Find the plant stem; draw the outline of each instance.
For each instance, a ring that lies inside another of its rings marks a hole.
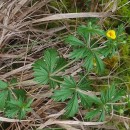
[[[78,88],[76,88],[76,91],[88,96],[92,96],[99,95],[101,94],[99,92],[87,91],[82,90]]]
[[[58,83],[62,84],[63,82],[56,79],[53,79],[51,76],[50,79]]]
[[[15,94],[12,90],[11,88],[8,89],[11,91],[14,98],[17,99],[16,95]]]
[[[76,61],[75,59],[73,60],[64,66],[62,67],[58,70],[51,74],[51,76],[55,76],[54,75],[62,70],[70,65]]]
[[[105,104],[112,105],[125,105],[129,103],[127,102],[123,102],[121,103],[107,103]]]
[[[89,73],[86,73],[79,81],[77,85],[79,85],[82,81]]]
[[[106,47],[106,45],[102,46],[100,46],[96,48],[91,49],[93,50],[96,50],[101,49]]]

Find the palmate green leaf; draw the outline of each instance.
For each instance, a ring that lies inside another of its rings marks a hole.
[[[14,118],[16,116],[19,111],[19,109],[18,111],[16,106],[16,108],[14,107],[13,109],[7,110],[5,112],[5,116],[9,117],[10,118]]]
[[[26,113],[31,111],[31,108],[32,100],[28,100],[26,101],[21,98],[17,99],[18,100],[14,99],[13,99],[9,101],[8,100],[7,109],[6,107],[5,115],[8,117],[15,118],[13,117],[18,117],[19,119],[23,119],[26,115]]]
[[[85,115],[85,119],[90,119],[91,120],[96,116],[99,114],[100,114],[101,109],[99,108],[95,110],[93,110],[89,112]]]
[[[92,23],[89,23],[88,26],[81,25],[83,26],[78,27],[77,31],[79,35],[81,35],[86,41],[87,43],[89,36],[89,34],[93,35],[94,34],[98,34],[102,36],[106,35],[104,34],[106,33],[97,26],[93,25],[90,24]]]
[[[79,92],[78,93],[78,94],[81,100],[81,103],[84,108],[88,108],[91,107],[92,103],[92,102],[90,97],[83,94]]]
[[[106,104],[107,100],[106,102],[107,99],[105,98],[106,94],[105,96],[106,93],[105,92],[101,92],[101,100],[103,104]]]
[[[45,61],[42,59],[44,58],[38,60],[33,64],[34,76],[35,77],[34,80],[41,84],[47,84],[49,80],[49,75],[48,71],[46,67]]]
[[[120,100],[120,99],[124,93],[124,91],[122,94],[122,91],[117,91],[114,85],[111,85],[111,86],[106,89],[106,90],[101,92],[101,96],[100,98],[96,96],[93,96],[89,97],[92,103],[96,105],[97,107],[96,109],[91,111],[86,114],[85,118],[88,119],[88,118],[91,119],[98,115],[99,119],[99,121],[104,121],[105,119],[106,112],[107,113],[109,113],[111,108],[110,105],[110,104],[115,102],[119,100]]]
[[[79,27],[78,26],[77,33],[84,38],[86,42],[88,41],[89,33],[87,30],[87,27],[83,25]]]
[[[76,92],[68,103],[65,109],[66,109],[65,115],[67,115],[67,117],[73,117],[78,111],[78,106],[79,108],[78,102],[78,98]]]
[[[53,99],[56,101],[64,101],[69,98],[73,95],[75,90],[76,84],[75,80],[71,77],[64,77],[64,82],[60,85],[62,86],[60,90],[55,90],[54,92]]]
[[[91,97],[83,93],[86,91],[91,90],[90,83],[86,78],[87,77],[82,77],[82,75],[76,85],[77,87],[77,92],[78,96],[81,101],[80,105],[81,103],[84,108],[88,108],[92,105],[93,101]]]
[[[111,52],[112,49],[111,46],[106,46],[106,47],[99,49],[98,52],[102,54],[105,58],[109,56],[113,56],[111,54],[112,50]]]
[[[121,99],[124,94],[125,96],[125,90],[118,90],[120,91],[116,92],[115,96],[112,98],[111,102],[115,102],[120,100]]]
[[[53,70],[59,57],[58,58],[58,54],[56,50],[54,49],[48,49],[48,50],[44,52],[44,60],[46,64],[46,67],[48,71],[53,72]]]
[[[94,61],[94,57],[92,53],[91,52],[87,58],[85,58],[84,65],[84,66],[88,72],[93,68]]]
[[[65,78],[64,76],[64,81],[62,85],[61,86],[71,89],[69,88],[76,88],[76,82],[72,76],[66,76]]]
[[[110,86],[106,91],[102,91],[101,94],[101,99],[104,104],[110,102],[114,95],[115,95],[116,91],[115,87],[114,86],[112,87]]]
[[[100,57],[99,57],[97,53],[94,53],[94,55],[97,67],[98,73],[102,73],[104,70],[104,64]]]
[[[8,98],[9,92],[8,88],[8,84],[7,83],[0,80],[0,101],[1,105],[0,106],[0,110],[3,110],[6,104],[6,102]]]
[[[103,103],[112,103],[117,101],[120,100],[120,99],[124,93],[124,91],[120,90],[121,91],[117,91],[114,85],[111,85],[106,91],[102,91],[101,94],[101,99]]]
[[[99,117],[98,121],[104,121],[105,119],[105,114],[106,114],[104,109],[100,108],[98,108],[89,112],[85,115],[85,119],[87,119],[91,120],[95,117]]]
[[[100,34],[102,34],[102,30],[98,29],[95,28],[91,26],[92,27],[85,26],[83,25],[79,27],[78,30],[78,34],[82,35],[84,38],[85,35],[97,33]]]
[[[68,36],[65,41],[65,42],[70,44],[72,46],[84,46],[84,43],[80,40],[74,36]]]
[[[62,89],[58,91],[59,90],[55,90],[54,93],[53,97],[52,98],[56,101],[62,101],[63,102],[64,101],[73,95],[73,90],[71,90],[67,88],[62,88]]]
[[[91,101],[93,103],[100,106],[101,104],[102,106],[102,102],[97,96],[93,95],[94,96],[89,96],[89,98]]]
[[[31,105],[33,101],[32,99],[27,99],[26,103],[25,101],[22,109],[23,110],[19,110],[18,117],[20,119],[26,118],[25,117],[27,113],[32,111]]]
[[[8,95],[8,90],[2,90],[4,91],[0,92],[0,110],[3,110],[6,104],[7,99]]]
[[[49,84],[50,86],[50,87],[54,88],[57,84],[58,86],[58,82],[54,79],[61,79],[60,76],[55,77],[57,76],[54,75],[53,77],[53,73],[58,72],[56,71],[60,70],[61,68],[63,72],[64,68],[63,70],[62,68],[68,63],[65,60],[65,59],[59,57],[57,51],[53,49],[49,49],[45,51],[44,54],[44,58],[38,60],[33,64],[34,76],[34,80],[41,84]]]
[[[70,55],[71,58],[74,59],[78,60],[79,59],[84,59],[83,68],[84,66],[89,73],[94,67],[94,65],[96,62],[96,68],[98,73],[101,74],[103,71],[104,73],[104,67],[105,67],[103,62],[101,58],[100,59],[100,54],[98,52],[90,51],[92,50],[86,47],[82,48],[74,49],[75,50],[71,52]],[[94,62],[95,60],[95,63]]]
[[[70,58],[78,60],[78,59],[85,58],[88,54],[88,52],[86,48],[78,48],[76,49],[70,53]]]
[[[80,91],[83,87],[83,90],[87,90],[90,89],[90,84],[87,83],[87,81],[83,80],[82,80],[78,82],[75,81],[73,77],[69,76],[64,78],[64,82],[61,85],[61,86],[60,90],[56,90],[54,91],[54,95],[52,97],[54,100],[59,101],[64,101],[70,99],[67,105],[66,110],[66,116],[70,117],[74,115],[75,115],[78,110],[78,97],[81,101],[81,105],[82,104],[84,108],[92,106],[91,105],[91,101],[89,97]],[[86,83],[86,88],[85,89],[85,85]],[[73,106],[74,105],[76,106]],[[75,107],[77,108],[74,108]]]
[[[86,57],[84,62],[84,66],[87,70],[88,72],[93,69],[94,65],[94,59],[96,63],[96,68],[99,74],[103,72],[104,70],[104,64],[100,57],[99,56],[97,52],[90,52],[88,56]]]
[[[105,94],[105,97],[107,102],[110,101],[111,101],[111,100],[115,95],[117,91],[118,90],[116,90],[114,85],[110,86],[107,90]]]

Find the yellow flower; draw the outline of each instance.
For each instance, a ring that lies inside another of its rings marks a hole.
[[[107,36],[108,37],[112,39],[116,39],[116,34],[114,30],[108,30],[106,34]]]

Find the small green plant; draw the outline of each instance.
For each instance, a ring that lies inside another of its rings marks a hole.
[[[92,120],[92,119],[98,116],[100,121],[104,121],[106,115],[110,115],[114,110],[117,102],[121,102],[124,93],[121,89],[117,91],[116,84],[110,83],[113,85],[109,85],[106,89],[100,92],[98,96],[92,93],[88,93],[93,90],[89,78],[90,73],[94,72],[101,75],[105,73],[105,64],[103,60],[104,58],[111,57],[117,53],[120,46],[125,43],[125,36],[123,32],[125,28],[121,24],[117,29],[113,30],[112,29],[105,31],[98,26],[94,25],[90,22],[87,27],[83,25],[78,27],[76,35],[72,35],[68,36],[65,40],[66,43],[71,46],[71,51],[69,55],[69,59],[65,59],[61,57],[55,49],[48,49],[44,52],[44,56],[36,61],[33,65],[34,75],[34,80],[41,84],[48,84],[54,89],[54,93],[52,97],[55,101],[67,102],[67,106],[65,108],[65,114],[67,117],[71,117],[75,116],[78,112],[79,108],[90,110],[89,111],[84,118]],[[77,81],[73,76],[65,75],[61,72],[65,71],[71,65],[77,62],[82,62],[82,71],[78,77]]]
[[[87,113],[85,117],[87,119],[91,119],[98,115],[99,115],[99,121],[104,121],[105,119],[105,115],[111,113],[112,113],[113,109],[113,103],[114,103],[119,100],[120,100],[123,95],[124,94],[122,90],[118,91],[116,90],[114,85],[111,86],[110,85],[106,91],[102,91],[101,94],[100,98],[96,96],[92,99],[93,103],[94,104],[98,107],[94,109],[96,110],[93,110]]]
[[[32,100],[31,99],[26,101],[24,101],[22,97],[20,98],[16,99],[18,100],[13,99],[7,102],[6,110],[5,111],[5,115],[8,117],[12,118],[16,116],[20,119],[23,119],[26,115],[26,113],[31,111],[31,109],[30,105],[32,104]]]
[[[93,70],[94,64],[95,61],[97,66],[96,68],[98,72],[98,73],[102,73],[104,69],[104,64],[101,59],[100,56],[101,58],[101,53],[99,52],[99,48],[97,48],[95,47],[95,43],[93,42],[91,42],[91,36],[93,36],[95,34],[103,36],[105,35],[105,32],[103,30],[99,29],[99,27],[98,26],[94,26],[89,23],[88,27],[84,26],[80,26],[77,31],[77,32],[81,37],[82,40],[80,40],[74,36],[68,36],[70,37],[66,38],[66,42],[70,44],[72,46],[73,50],[70,54],[70,58],[77,60],[81,60],[80,59],[84,60],[84,64],[82,65],[87,69],[88,73],[92,68]]]
[[[61,86],[60,90],[55,90],[54,92],[53,99],[56,101],[62,101],[62,102],[68,99],[69,99],[68,104],[66,108],[66,115],[69,117],[73,117],[78,111],[79,106],[78,99],[82,100],[81,101],[80,104],[82,104],[84,108],[90,107],[91,105],[91,101],[89,96],[87,94],[86,96],[86,91],[89,90],[90,90],[90,86],[89,82],[85,79],[82,79],[82,78],[77,82],[75,81],[73,77],[69,76],[71,77],[66,77],[65,76],[64,81],[61,85]]]
[[[27,99],[26,94],[26,92],[22,89],[16,89],[11,87],[10,88],[11,84],[10,85],[7,83],[0,80],[0,101],[1,105],[0,106],[0,110],[4,112],[6,116],[12,118],[16,118],[14,117],[21,119],[25,118],[27,112],[31,111],[31,105],[32,101],[31,99]]]

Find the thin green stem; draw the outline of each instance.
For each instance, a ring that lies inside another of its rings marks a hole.
[[[70,65],[76,61],[75,59],[73,60],[64,66],[62,67],[58,70],[51,74],[51,76],[53,76],[62,70]]]
[[[17,97],[14,92],[13,92],[11,88],[8,89],[11,91],[11,92],[14,98],[17,99]]]
[[[89,92],[82,90],[78,88],[76,88],[76,91],[88,96],[94,96],[95,94],[95,92],[90,92],[89,90]]]
[[[105,103],[108,105],[125,105],[129,103],[127,102],[124,102],[120,103]]]
[[[104,38],[102,37],[98,39],[91,47],[91,48],[101,40]],[[103,42],[102,44],[104,44]]]
[[[77,85],[79,85],[82,81],[89,73],[86,73],[80,80]]]
[[[58,80],[51,77],[50,78],[50,79],[58,83],[62,84],[63,82]]]
[[[101,46],[96,48],[90,49],[92,50],[96,50],[101,49],[106,47],[106,45],[103,45],[105,46]]]

